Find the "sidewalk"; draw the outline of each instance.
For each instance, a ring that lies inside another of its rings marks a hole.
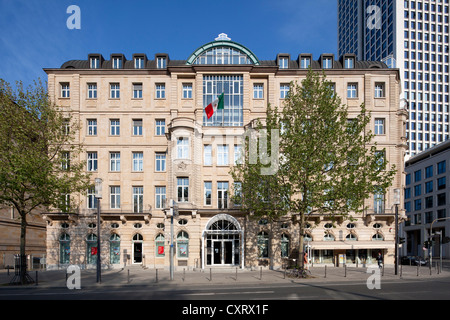
[[[80,270],[81,278],[80,283],[82,288],[97,286],[108,287],[139,286],[156,286],[160,287],[169,286],[191,286],[244,285],[273,284],[308,283],[341,282],[345,281],[352,282],[366,282],[370,276],[374,274],[373,268],[353,267],[310,267],[311,277],[301,279],[288,277],[285,272],[258,268],[254,270],[242,269],[230,268],[214,268],[194,271],[190,270],[178,270],[174,272],[174,279],[170,280],[169,269],[147,269],[137,266],[131,266],[121,270],[102,270],[101,277],[101,283],[97,283],[96,269]],[[418,268],[414,266],[399,266],[398,275],[394,275],[394,266],[388,266],[380,272],[382,281],[418,280],[422,281],[450,277],[450,269],[445,267],[440,274],[434,266],[431,270],[428,266]],[[43,288],[67,288],[66,277],[72,274],[66,274],[66,270],[48,271],[42,270],[37,272],[32,270],[28,273],[35,282],[37,277],[37,286]],[[14,276],[14,269],[7,275],[7,270],[0,270],[0,288],[10,288],[15,286],[9,284]],[[36,283],[28,285],[35,287]]]

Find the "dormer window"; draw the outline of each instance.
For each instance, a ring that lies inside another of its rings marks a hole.
[[[324,57],[322,60],[322,68],[325,69],[331,69],[333,67],[332,58],[330,57]]]
[[[99,57],[94,57],[90,58],[90,68],[92,69],[96,69],[100,68],[100,61]]]
[[[279,60],[279,68],[282,69],[287,69],[289,65],[289,58],[287,57],[280,57]]]
[[[160,69],[165,69],[167,66],[167,58],[165,57],[157,57],[157,68]]]
[[[311,58],[309,57],[301,57],[300,62],[300,68],[303,69],[308,69],[310,67],[311,63]]]
[[[134,65],[135,69],[143,69],[144,67],[144,57],[135,57],[134,61]]]
[[[346,57],[344,60],[344,68],[347,69],[353,69],[354,67],[355,61],[353,57]]]
[[[120,57],[113,57],[112,60],[112,65],[113,69],[121,69],[123,64],[122,58]]]

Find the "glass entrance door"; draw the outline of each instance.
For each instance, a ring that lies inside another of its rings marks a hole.
[[[134,242],[133,247],[133,253],[134,258],[133,263],[138,263],[136,264],[142,263],[142,242]]]
[[[219,241],[213,241],[213,262],[211,262],[215,265],[233,265],[235,264],[234,259],[233,252],[234,254],[234,242],[231,240],[223,240]]]
[[[222,242],[220,241],[214,241],[213,244],[213,264],[222,264]]]

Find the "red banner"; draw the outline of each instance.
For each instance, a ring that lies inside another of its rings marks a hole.
[[[91,247],[91,255],[97,255],[97,247]]]

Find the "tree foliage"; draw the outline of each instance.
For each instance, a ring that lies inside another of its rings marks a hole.
[[[37,210],[49,210],[57,208],[64,211],[70,212],[69,194],[77,192],[84,192],[90,184],[88,175],[84,169],[84,162],[78,161],[77,155],[81,150],[81,145],[74,143],[77,127],[70,114],[65,112],[50,102],[46,89],[43,84],[39,81],[25,89],[20,81],[14,90],[7,82],[0,79],[0,204],[15,208],[19,214],[21,222],[21,255],[25,255],[27,215]]]
[[[379,150],[373,140],[374,135],[369,129],[371,115],[362,104],[358,115],[350,115],[347,106],[342,104],[340,99],[335,93],[331,83],[324,77],[310,70],[305,79],[300,84],[292,82],[288,96],[280,109],[268,106],[264,125],[261,120],[256,127],[258,134],[262,128],[275,135],[278,131],[279,142],[277,150],[268,149],[278,157],[278,170],[269,176],[261,175],[261,169],[269,166],[258,161],[252,164],[250,160],[251,143],[248,137],[246,140],[242,165],[235,166],[231,172],[234,179],[241,182],[242,206],[244,210],[258,216],[280,217],[289,213],[298,217],[300,236],[300,253],[303,249],[303,239],[306,215],[319,214],[333,218],[337,216],[351,218],[353,213],[359,213],[366,209],[365,202],[375,191],[384,193],[392,183],[396,171],[395,166],[390,166],[386,160],[384,150]]]

